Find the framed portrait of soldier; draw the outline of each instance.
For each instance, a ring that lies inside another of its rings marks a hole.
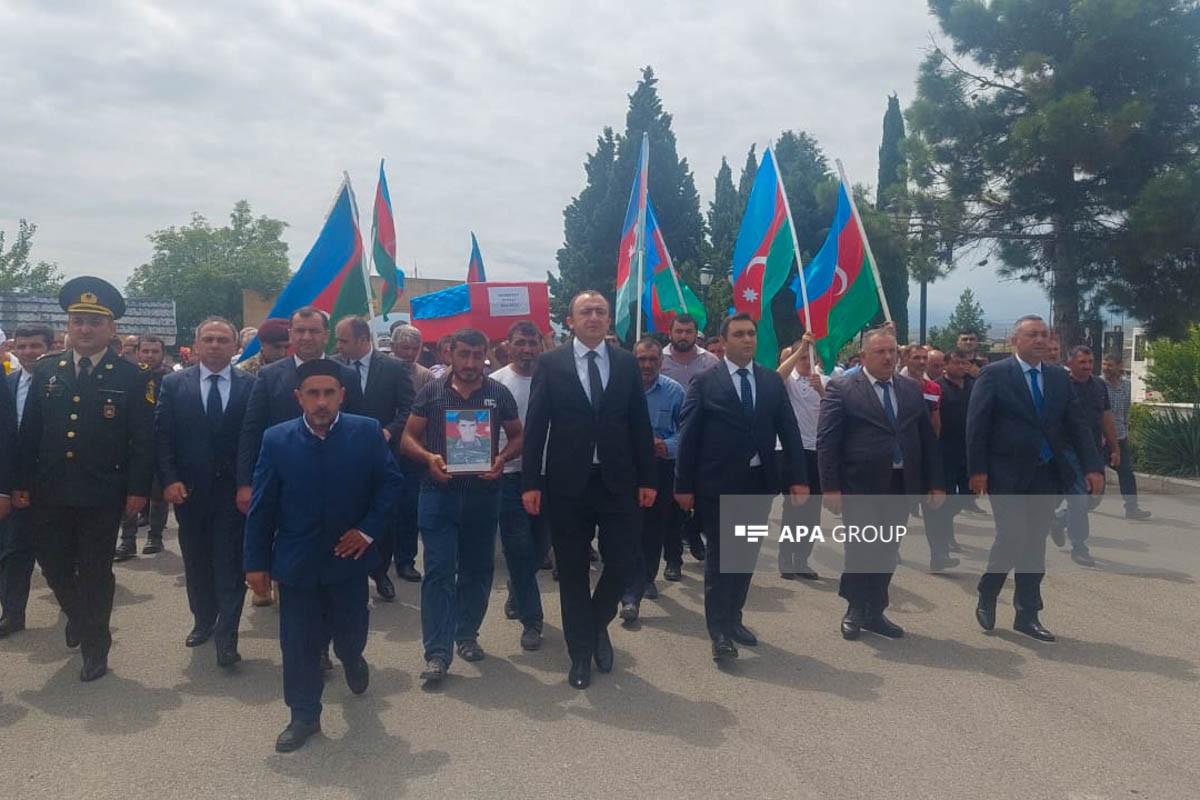
[[[448,472],[452,474],[469,474],[486,472],[492,467],[493,448],[491,411],[486,409],[447,409],[445,418],[446,436],[446,450],[444,458]]]

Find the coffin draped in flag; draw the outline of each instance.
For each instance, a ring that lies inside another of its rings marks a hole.
[[[411,299],[412,324],[418,328],[426,341],[434,341],[465,327],[480,329],[490,340],[505,339],[512,323],[524,319],[532,321],[543,334],[550,332],[549,304],[547,284],[543,282],[479,282],[459,285]]]
[[[475,235],[472,231],[471,236],[472,246],[468,268],[467,283],[481,282],[487,281],[481,253]]]
[[[737,313],[745,312],[758,322],[757,348],[754,360],[773,369],[777,363],[778,349],[774,323],[771,311],[771,299],[787,284],[795,253],[790,221],[778,172],[770,148],[764,151],[747,204],[735,246],[733,260],[733,307]]]
[[[348,176],[346,176],[316,241],[296,273],[278,297],[267,317],[288,319],[296,309],[309,304],[329,314],[332,325],[344,316],[353,315],[369,316],[367,279],[363,262],[363,249],[356,203]],[[257,337],[243,352],[243,361],[259,351]],[[330,349],[334,343],[331,335]]]
[[[676,272],[660,228],[652,201],[647,197],[645,236],[646,245],[645,270],[647,278],[642,300],[643,312],[648,320],[647,331],[656,332],[669,332],[672,320],[679,314],[687,313],[696,319],[698,330],[704,330],[707,323],[706,312],[703,305],[687,284],[680,280]]]
[[[816,352],[827,374],[832,370],[841,347],[873,319],[879,309],[878,289],[875,282],[863,232],[856,220],[845,184],[840,182],[834,219],[829,233],[819,252],[803,269],[809,303],[809,319],[804,313],[798,277],[793,284],[797,298],[797,312],[801,322],[816,340]]]
[[[404,291],[405,273],[397,266],[396,253],[396,237],[392,206],[384,172],[384,163],[381,158],[373,215],[373,238],[372,259],[376,272],[383,280],[380,302],[380,313],[385,320]]]

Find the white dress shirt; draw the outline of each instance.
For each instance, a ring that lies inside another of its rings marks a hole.
[[[218,375],[217,385],[221,400],[222,411],[227,409],[231,390],[231,382],[232,366],[227,364],[223,370],[213,373],[202,362],[199,366],[201,404],[202,408],[207,409],[208,395],[210,388],[209,376]]]
[[[609,380],[610,368],[608,349],[603,341],[594,348],[589,348],[577,338],[573,338],[573,349],[577,374],[589,402],[592,402],[587,353],[594,352],[598,355],[595,360],[599,373],[602,387],[606,388]],[[598,451],[598,445],[593,451],[593,464],[599,464]]]
[[[20,367],[15,399],[16,407],[16,416],[18,427],[21,422],[32,379],[32,373]]]
[[[742,398],[742,389],[741,382],[743,377],[736,372],[743,367],[740,367],[725,356],[722,361],[729,372],[739,402]],[[745,366],[748,372],[748,377],[753,405],[757,410],[757,389],[753,361]],[[762,466],[761,458],[756,452],[750,461],[749,466],[753,467]]]
[[[886,415],[886,409],[884,406],[884,395],[883,384],[887,382],[893,411],[898,419],[899,415],[899,406],[897,396],[895,380],[881,381],[876,378],[868,372],[864,370],[875,391],[877,397]],[[899,469],[903,467],[903,458],[898,461],[893,461],[893,469]]]
[[[1031,398],[1033,397],[1032,379],[1030,375],[1030,370],[1038,372],[1039,382],[1039,389],[1045,398],[1045,385],[1044,376],[1042,372],[1043,365],[1040,361],[1037,365],[1030,365],[1014,353],[1014,357],[1021,368],[1024,379],[1030,392]]]
[[[810,383],[810,376],[800,376],[794,368],[792,373],[784,383],[802,437],[803,445],[806,450],[815,450],[820,408],[822,396]],[[817,373],[823,387],[829,383],[829,377]]]

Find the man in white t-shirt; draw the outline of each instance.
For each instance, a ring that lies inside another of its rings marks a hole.
[[[502,491],[499,521],[500,538],[509,576],[505,613],[508,618],[520,620],[524,629],[519,642],[524,650],[537,650],[542,642],[543,612],[537,578],[538,568],[549,547],[548,537],[544,535],[543,515],[531,516],[526,513],[521,498],[521,459],[517,458],[505,463],[502,479]],[[520,422],[524,425],[528,408],[535,359],[542,350],[542,337],[535,325],[526,319],[513,323],[508,332],[507,345],[510,363],[488,376],[506,387],[516,400]],[[501,432],[499,446],[502,450],[506,445],[506,436]]]
[[[777,372],[781,377],[800,430],[808,473],[810,494],[821,494],[816,451],[816,438],[820,407],[829,378],[813,369],[811,358],[813,339],[807,333],[786,352]],[[788,580],[815,580],[820,576],[807,564],[813,548],[813,542],[806,538],[800,541],[780,543],[779,566],[781,577]],[[809,530],[820,524],[821,503],[811,501],[798,506],[784,502],[783,507],[783,524],[790,526],[794,532],[800,525]]]

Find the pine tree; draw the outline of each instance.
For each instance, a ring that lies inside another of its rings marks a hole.
[[[894,94],[889,97],[883,121],[883,132],[880,146],[875,208],[882,215],[878,220],[878,228],[890,223],[898,230],[907,229],[907,217],[899,218],[905,193],[907,169],[903,154],[905,130],[898,97]],[[887,242],[878,241],[880,234],[869,230],[878,265],[885,295],[896,324],[899,341],[907,341],[908,331],[909,266],[910,252],[906,235],[887,234]],[[896,218],[889,220],[883,214],[891,214]],[[926,318],[923,306],[920,319]]]
[[[727,313],[731,300],[731,286],[727,278],[731,274],[733,254],[744,205],[733,183],[731,170],[726,159],[722,157],[721,166],[715,180],[714,200],[709,203],[707,222],[711,242],[709,260],[709,266],[714,272],[713,282],[708,291],[706,307],[709,322],[708,329],[714,332],[719,326],[720,322]]]
[[[585,165],[589,183],[564,211],[564,245],[558,252],[559,277],[549,276],[553,315],[563,320],[571,296],[583,288],[598,288],[613,302],[617,253],[623,219],[635,176],[642,134],[647,132],[649,141],[648,190],[655,205],[663,235],[681,279],[698,291],[698,272],[704,252],[704,221],[693,176],[686,160],[678,157],[671,115],[663,110],[653,69],[647,66],[629,100],[625,132],[617,137],[607,128]]]

